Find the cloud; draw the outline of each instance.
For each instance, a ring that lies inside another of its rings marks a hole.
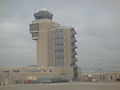
[[[78,50],[77,48],[78,54],[78,65],[83,68],[90,69],[104,68],[111,69],[115,69],[120,68],[119,66],[120,62],[120,39],[119,41],[120,35],[120,11],[119,13],[120,7],[120,1],[118,0],[75,0],[77,1],[69,0],[49,0],[51,1],[45,0],[35,0],[37,1],[31,0],[22,0],[18,1],[14,0],[8,1],[10,0],[3,0],[5,1],[0,1],[0,12],[1,10],[0,17],[1,21],[0,22],[0,62],[3,66],[6,65],[10,66],[17,65],[23,65],[33,64],[35,63],[36,55],[36,42],[31,39],[31,35],[29,33],[29,24],[34,20],[33,13],[39,11],[41,7],[46,7],[50,9],[50,10],[54,15],[54,20],[62,25],[67,26],[74,26],[77,32],[77,37],[76,35],[78,42],[77,41]]]

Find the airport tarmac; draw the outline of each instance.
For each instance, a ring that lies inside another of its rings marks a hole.
[[[0,90],[120,90],[120,82],[76,82],[72,83],[57,83],[43,84],[26,84],[16,85],[12,85],[0,86]]]

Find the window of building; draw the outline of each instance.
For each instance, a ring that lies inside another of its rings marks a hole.
[[[35,24],[30,24],[30,32],[33,31],[40,29],[39,28],[39,24],[37,23]]]
[[[32,72],[46,72],[43,70],[31,70],[33,71],[29,71]]]
[[[54,44],[55,48],[54,47],[55,54],[54,52],[55,56],[55,66],[59,67],[64,66],[64,46],[63,42],[64,44],[63,40],[64,36],[63,38],[63,28],[58,29],[54,30],[53,35],[54,40]]]
[[[103,74],[103,80],[105,80],[105,76]]]
[[[52,70],[49,70],[49,72],[52,72]]]
[[[13,72],[21,72],[18,70],[13,70]]]
[[[11,71],[6,70],[2,72],[6,73],[9,73]]]
[[[111,81],[113,78],[113,76],[111,76]]]

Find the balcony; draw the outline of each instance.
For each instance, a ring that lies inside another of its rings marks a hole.
[[[73,51],[77,48],[76,44],[72,44],[72,51]]]
[[[72,62],[71,65],[72,67],[76,67],[76,63],[74,62]]]
[[[78,54],[77,53],[75,50],[72,52],[73,56]]]
[[[36,32],[32,32],[31,35],[32,33],[32,38],[33,40],[37,40],[38,38],[38,34],[40,33]]]
[[[76,38],[74,37],[71,38],[72,43],[77,42]]]
[[[73,62],[77,62],[79,60],[75,57],[73,57],[72,60]]]
[[[38,37],[32,37],[33,40],[38,40]]]
[[[72,34],[77,34],[75,30],[73,29],[75,28],[71,29]]]

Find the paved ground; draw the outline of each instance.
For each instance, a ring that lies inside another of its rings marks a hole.
[[[76,83],[62,83],[48,84],[30,84],[16,85],[1,86],[0,85],[0,90],[120,90],[120,82],[100,82],[94,83],[90,82],[92,83],[88,82],[82,82],[78,83],[78,82]]]

